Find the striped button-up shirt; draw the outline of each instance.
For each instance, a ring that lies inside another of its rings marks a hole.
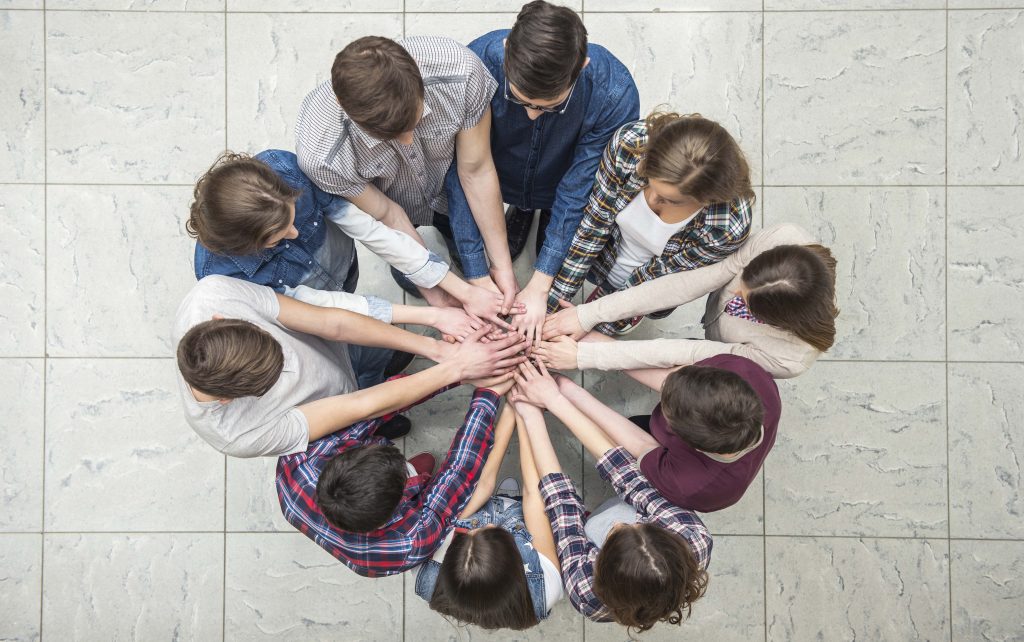
[[[621,233],[614,219],[634,198],[641,196],[647,181],[636,172],[644,154],[639,152],[647,145],[647,124],[643,120],[621,126],[605,148],[583,219],[576,231],[565,260],[553,283],[549,299],[549,313],[559,309],[556,299],[570,301],[586,279],[600,287],[595,296],[608,294],[603,288],[608,274],[615,263],[621,240]],[[752,218],[752,202],[744,197],[729,202],[708,204],[693,217],[691,221],[669,239],[662,253],[635,269],[629,276],[623,289],[669,274],[715,264],[736,251],[748,236]],[[628,321],[601,325],[596,328],[605,333],[624,329]]]
[[[545,503],[545,510],[551,523],[566,590],[572,604],[581,613],[593,621],[611,621],[611,614],[594,592],[594,569],[600,548],[588,538],[584,530],[584,506],[571,479],[563,473],[551,473],[541,480],[540,491]],[[655,524],[683,537],[701,569],[708,568],[712,546],[712,537],[696,513],[673,506],[655,489],[640,471],[637,461],[623,448],[619,447],[608,451],[597,462],[598,473],[610,483],[621,499],[635,508],[639,514],[638,522]]]
[[[296,129],[296,149],[301,169],[324,191],[350,198],[358,196],[370,182],[402,207],[415,225],[431,225],[433,211],[447,213],[447,199],[443,189],[444,178],[454,158],[455,138],[460,131],[476,126],[488,107],[497,85],[478,57],[466,47],[447,37],[413,37],[397,41],[416,61],[423,79],[425,92],[422,118],[413,130],[413,143],[407,146],[395,141],[383,141],[368,134],[352,121],[338,103],[330,82],[324,82],[305,98],[300,109]]]
[[[492,390],[478,389],[474,395],[463,425],[457,433],[441,466],[432,479],[427,475],[412,476],[407,481],[403,496],[390,521],[378,529],[365,533],[344,531],[332,525],[321,512],[315,500],[315,492],[320,473],[329,460],[348,449],[374,444],[391,444],[387,439],[372,435],[378,426],[393,415],[362,422],[313,442],[305,452],[279,458],[276,479],[277,491],[282,510],[287,521],[360,576],[381,577],[400,573],[416,566],[429,558],[441,544],[470,497],[494,441],[494,420],[499,397]]]

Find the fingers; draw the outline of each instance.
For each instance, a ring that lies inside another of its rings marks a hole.
[[[474,341],[479,341],[490,332],[492,331],[492,326],[488,324],[484,324],[483,326],[477,329],[467,336],[465,340]]]
[[[537,360],[537,364],[539,368],[541,376],[550,378],[551,375],[549,373],[543,360]]]
[[[498,361],[495,364],[495,369],[504,372],[507,368],[510,373],[514,371],[514,367],[522,363],[527,361],[526,357],[521,355],[506,358]]]
[[[501,319],[501,318],[497,312],[491,317],[487,320],[493,325],[508,331],[514,331],[514,327],[507,322]]]
[[[574,308],[575,306],[574,304],[566,300],[561,299],[557,299],[558,304],[562,309]]]

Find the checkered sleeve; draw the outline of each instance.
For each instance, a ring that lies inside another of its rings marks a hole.
[[[693,511],[681,509],[668,502],[653,486],[642,473],[636,460],[625,448],[617,447],[606,452],[597,462],[597,470],[602,477],[611,484],[620,497],[640,512],[646,521],[652,522],[681,536],[688,544],[701,568],[708,568],[712,546],[712,538],[705,525]]]
[[[545,510],[551,524],[559,560],[562,568],[563,582],[571,602],[577,611],[593,621],[608,621],[612,618],[594,591],[594,567],[599,550],[597,546],[587,538],[584,529],[585,508],[571,479],[563,473],[550,473],[540,481],[540,492],[545,504]]]
[[[467,48],[463,48],[467,59],[466,64],[467,66],[464,117],[461,129],[469,129],[477,125],[488,108],[497,88],[497,83],[478,56]]]

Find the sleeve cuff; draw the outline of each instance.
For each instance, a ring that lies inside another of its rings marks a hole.
[[[445,263],[441,257],[430,251],[428,261],[419,269],[411,273],[405,274],[409,281],[415,285],[427,289],[435,287],[446,276],[450,269],[447,263]]]
[[[392,317],[393,310],[392,303],[384,299],[370,295],[365,297],[368,305],[368,316],[388,324],[392,324]]]
[[[583,304],[575,308],[578,318],[579,323],[584,331],[590,331],[602,321],[596,317],[596,310],[594,305],[590,304]]]
[[[598,460],[596,464],[596,469],[602,478],[611,483],[613,482],[613,478],[625,471],[625,469],[631,466],[635,467],[637,463],[635,458],[623,447],[617,447],[607,451]]]
[[[597,357],[595,354],[597,348],[600,344],[598,342],[584,341],[579,341],[577,344],[577,370],[603,369],[596,365]]]
[[[565,253],[553,248],[548,245],[548,239],[545,239],[545,243],[541,249],[534,264],[535,270],[553,277],[557,276],[563,262]]]
[[[562,496],[571,496],[576,494],[575,486],[570,478],[562,472],[545,475],[540,481],[540,492],[545,501],[545,506],[552,503],[548,500]]]
[[[462,261],[464,277],[468,280],[489,276],[489,268],[485,252],[481,251],[467,254],[459,253]]]

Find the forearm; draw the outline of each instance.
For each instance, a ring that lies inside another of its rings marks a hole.
[[[487,253],[493,266],[499,269],[511,269],[512,263],[507,238],[507,233],[502,206],[500,187],[492,162],[489,166],[473,170],[466,170],[459,168],[458,175],[474,218],[484,242]]]
[[[601,429],[598,425],[568,400],[564,394],[560,394],[548,406],[548,410],[562,421],[576,436],[587,451],[596,458],[600,457],[609,450],[616,446]]]
[[[491,498],[497,485],[497,479],[500,468],[509,446],[510,441],[516,425],[514,413],[509,405],[506,405],[496,424],[494,436],[494,444],[482,470],[471,497],[464,509],[461,516],[465,518],[480,510]]]
[[[398,305],[392,305],[392,323],[399,324],[407,324],[429,326],[433,326],[437,321],[437,309],[429,306],[420,306]]]
[[[538,419],[530,418],[524,418],[525,429],[529,437],[529,443],[538,475],[542,478],[549,474],[562,472],[562,470],[542,417]]]
[[[625,448],[636,458],[640,459],[651,450],[660,446],[657,440],[617,412],[603,403],[589,392],[568,379],[562,379],[559,388],[565,398],[578,410],[584,414],[597,425],[611,441]]]

